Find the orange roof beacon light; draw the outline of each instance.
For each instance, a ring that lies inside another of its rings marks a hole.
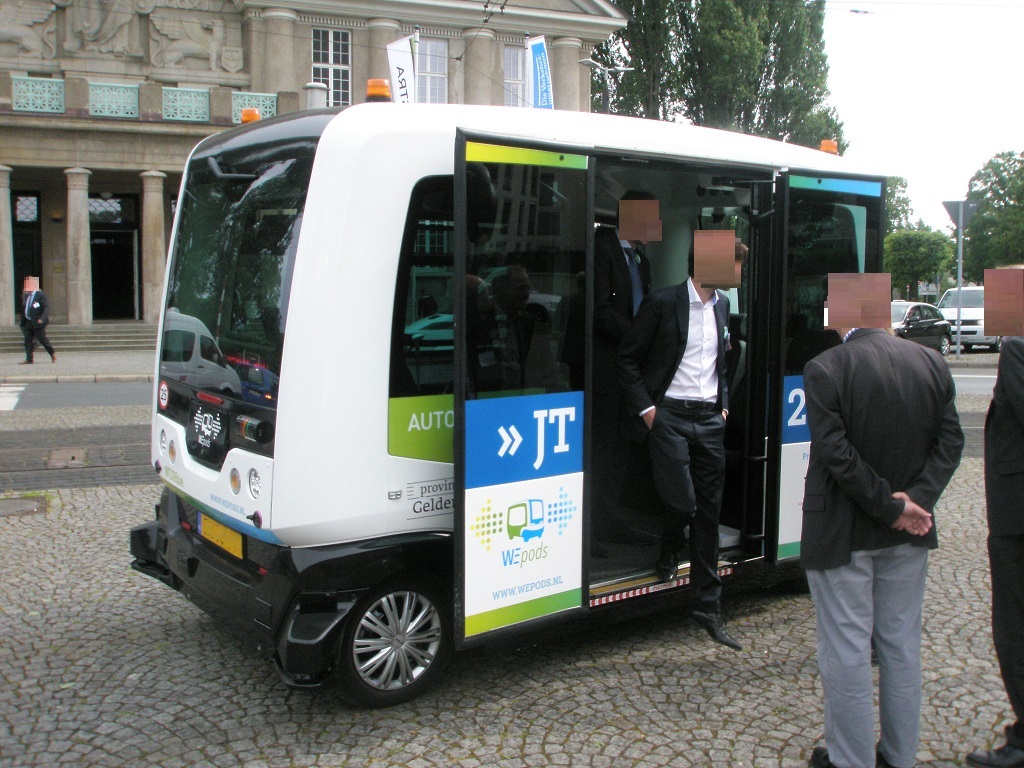
[[[837,155],[839,154],[838,143],[836,139],[822,139],[819,147],[820,151],[826,152]]]
[[[261,114],[259,109],[255,107],[246,107],[241,110],[241,115],[240,119],[242,124],[246,124],[259,121],[261,118]]]
[[[388,102],[392,101],[390,85],[389,81],[385,79],[372,78],[367,80],[366,97],[366,102]]]

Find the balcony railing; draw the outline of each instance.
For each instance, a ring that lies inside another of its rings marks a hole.
[[[258,108],[261,118],[268,118],[276,115],[277,103],[277,94],[242,92],[233,92],[232,97],[232,122],[236,124],[241,123],[241,113],[243,108]]]
[[[63,114],[65,110],[65,103],[64,84],[63,80],[18,76],[12,76],[12,111],[59,114]]]
[[[104,84],[100,83],[89,83],[89,115],[96,117],[130,118],[138,119],[139,115],[139,85]]]
[[[156,84],[150,83],[141,88],[139,84],[88,83],[88,105],[71,103],[82,96],[66,96],[64,80],[11,75],[11,110],[18,113],[65,114],[74,117],[112,118],[126,120],[153,119],[153,114],[141,115],[145,98],[153,100],[154,95],[145,97],[143,90],[157,88]],[[159,91],[161,111],[158,119],[193,123],[226,122],[229,116],[220,112],[228,106],[222,99],[216,99],[218,114],[213,114],[211,90],[162,87]],[[241,113],[244,108],[254,107],[259,110],[261,118],[273,117],[278,113],[278,94],[232,91],[230,119],[235,124],[241,123]],[[81,94],[77,88],[70,93]]]

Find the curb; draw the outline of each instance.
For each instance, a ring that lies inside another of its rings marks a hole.
[[[29,384],[54,383],[150,383],[154,380],[151,374],[86,374],[50,376],[41,376],[19,375],[0,376],[0,384]]]

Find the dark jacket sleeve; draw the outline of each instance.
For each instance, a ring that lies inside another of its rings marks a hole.
[[[849,440],[842,416],[839,389],[829,372],[816,360],[812,360],[806,365],[804,373],[808,424],[815,456],[842,493],[857,505],[860,510],[886,526],[891,526],[903,511],[904,503],[892,498],[893,491],[888,482],[871,468],[862,458]]]
[[[599,228],[595,233],[594,317],[595,330],[617,343],[621,340],[630,324],[629,320],[620,308],[615,305],[615,292],[622,289],[617,283],[615,257],[624,258],[613,230]],[[619,297],[620,304],[626,297]]]
[[[943,361],[941,370],[946,393],[942,416],[935,442],[922,469],[905,492],[918,504],[931,512],[959,465],[965,441],[955,404],[955,385],[951,375]]]
[[[36,300],[40,305],[39,311],[36,318],[36,325],[39,326],[48,324],[49,320],[49,308],[48,301],[45,294],[40,290],[36,295]]]
[[[617,358],[620,381],[626,397],[628,411],[630,415],[637,415],[655,404],[645,384],[643,374],[644,364],[656,339],[665,305],[656,299],[657,294],[650,294],[642,301],[637,315],[629,326],[620,344]]]

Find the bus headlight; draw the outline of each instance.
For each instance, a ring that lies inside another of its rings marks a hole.
[[[250,469],[248,476],[249,491],[253,499],[258,499],[261,491],[261,478],[259,472],[255,469]]]

